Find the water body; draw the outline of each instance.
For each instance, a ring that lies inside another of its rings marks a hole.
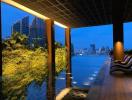
[[[103,65],[105,61],[106,59],[107,61],[108,56],[102,55],[101,56],[97,55],[92,55],[88,56],[76,56],[72,57],[72,86],[75,87],[88,88],[92,82],[93,82],[97,75],[99,71]],[[27,89],[27,100],[33,100],[34,97],[34,100],[46,100],[46,89],[47,91],[46,85],[47,87],[45,80],[42,85],[37,85],[34,81],[32,84],[31,83]],[[64,70],[63,72],[60,73],[59,76],[56,77],[56,83],[55,81],[56,85],[55,83],[56,89],[56,94],[57,94],[63,89],[67,86],[65,85],[66,81],[66,76],[65,78],[66,74]]]
[[[105,61],[108,57],[109,56],[99,55],[91,55],[89,56],[76,56],[72,58],[72,70],[73,80],[72,82],[73,86],[84,88],[86,88],[93,82],[96,77],[96,76],[103,65]]]

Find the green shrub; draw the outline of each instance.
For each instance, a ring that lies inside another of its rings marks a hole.
[[[4,49],[2,52],[2,65],[3,65],[2,69],[3,73],[2,72],[3,80],[2,78],[3,84],[3,92],[5,99],[11,100],[12,99],[16,99],[14,98],[20,99],[20,97],[24,97],[26,94],[25,95],[26,88],[32,81],[36,81],[37,83],[41,83],[45,80],[47,79],[48,74],[48,70],[47,61],[48,55],[47,50],[43,50],[43,48],[38,48],[34,50],[30,50],[25,48],[20,48],[13,50],[13,49],[9,51],[8,49]],[[56,51],[55,61],[56,63],[56,75],[58,75],[61,71],[65,69],[66,64],[65,49],[66,48],[57,48]]]

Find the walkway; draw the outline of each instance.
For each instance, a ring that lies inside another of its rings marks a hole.
[[[132,100],[132,75],[117,74],[111,75],[109,73],[109,66],[110,68],[108,61],[105,65],[105,66],[98,77],[96,81],[93,85],[89,92],[87,99],[88,100]]]

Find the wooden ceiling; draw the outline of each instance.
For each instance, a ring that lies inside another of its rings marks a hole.
[[[112,0],[12,0],[23,5],[37,12],[46,16],[63,24],[73,28],[76,27],[81,27],[90,26],[99,25],[112,24]],[[132,21],[132,0],[124,0],[126,1],[123,6],[124,6],[123,19],[124,22]],[[120,2],[119,3],[120,5]]]

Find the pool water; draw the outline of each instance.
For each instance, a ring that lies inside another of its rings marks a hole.
[[[102,55],[90,55],[88,56],[73,56],[72,59],[72,85],[73,87],[88,88],[94,80],[96,77],[99,71],[103,65],[105,61],[106,59],[107,61],[108,56]],[[45,81],[42,81],[44,82],[40,85],[36,84],[38,83],[32,82],[27,88],[27,100],[46,100],[46,95],[47,85]],[[56,80],[55,85],[56,95],[63,89],[66,87],[66,73],[67,72],[63,71],[55,78]]]

